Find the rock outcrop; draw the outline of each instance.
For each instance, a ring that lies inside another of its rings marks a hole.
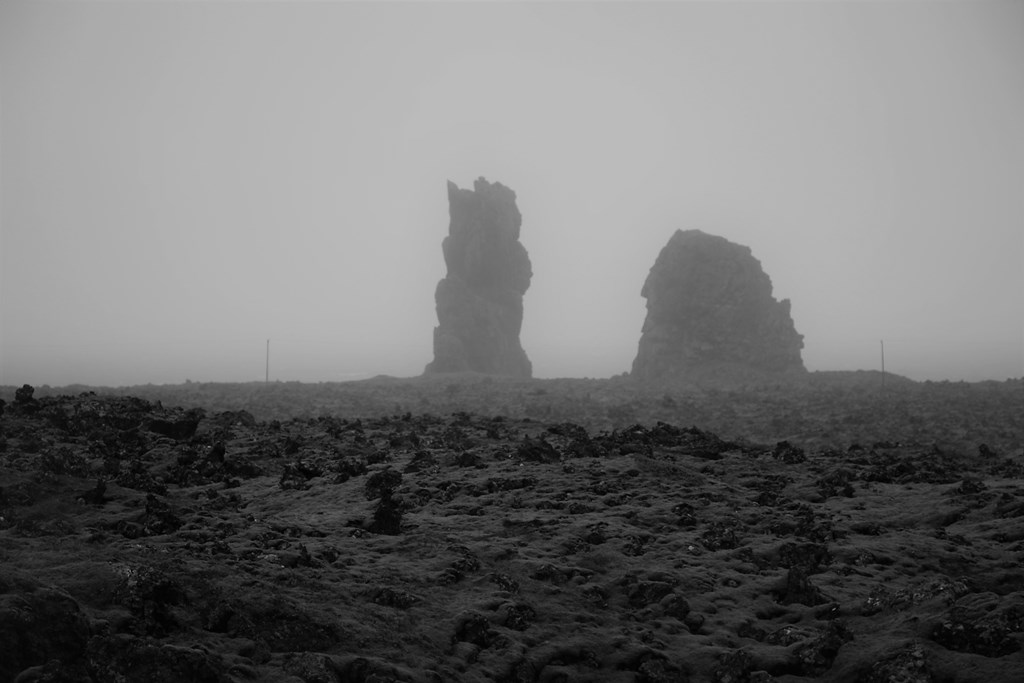
[[[788,300],[777,301],[773,296],[771,281],[749,248],[698,230],[677,231],[662,250],[650,272],[641,293],[647,300],[647,314],[632,371],[633,376],[642,380],[703,378],[732,373],[805,371],[801,357],[802,337],[795,329]]]
[[[501,183],[489,183],[482,177],[475,181],[473,190],[461,189],[449,180],[448,191],[450,218],[449,235],[443,240],[443,251],[448,275],[438,283],[435,296],[439,324],[434,331],[434,359],[426,368],[425,373],[439,373],[467,371],[530,378],[533,366],[521,346],[519,338],[523,316],[523,298],[532,276],[531,264],[526,250],[519,241],[522,217],[516,205],[516,194]]]

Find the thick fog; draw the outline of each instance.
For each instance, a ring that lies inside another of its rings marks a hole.
[[[639,291],[661,247],[676,229],[698,228],[750,247],[774,283],[776,298],[789,298],[809,370],[878,369],[884,339],[887,370],[917,379],[1000,379],[1024,375],[1024,2],[876,3],[505,3],[5,2],[0,5],[0,384],[107,384],[263,380],[269,338],[271,380],[332,381],[376,375],[417,376],[433,356],[434,288],[445,272],[440,243],[448,230],[447,179],[468,188],[479,175],[515,189],[534,276],[526,296],[522,343],[538,377],[608,377],[630,369],[646,311]]]

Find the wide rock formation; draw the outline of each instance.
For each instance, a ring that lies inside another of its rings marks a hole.
[[[434,331],[434,359],[426,368],[425,373],[436,373],[470,371],[489,374],[528,377],[532,376],[532,365],[521,346],[519,338],[523,316],[523,296],[529,287],[532,271],[527,251],[519,241],[522,217],[516,205],[516,194],[501,183],[489,183],[482,177],[475,181],[473,190],[461,189],[448,181],[450,219],[449,235],[443,241],[443,251],[448,275],[438,283],[435,296],[439,324]]]
[[[632,371],[633,376],[643,380],[711,377],[723,373],[805,371],[801,356],[802,336],[796,332],[790,312],[790,300],[777,301],[773,296],[771,281],[749,248],[698,230],[677,231],[662,250],[650,272],[641,293],[647,300],[647,314]]]

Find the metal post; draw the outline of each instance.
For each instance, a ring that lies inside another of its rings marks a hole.
[[[269,384],[269,349],[270,341],[271,340],[267,339],[266,344],[266,365],[265,384]]]

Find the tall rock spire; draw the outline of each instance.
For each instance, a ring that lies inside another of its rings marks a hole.
[[[532,366],[519,341],[523,315],[523,298],[532,277],[531,264],[526,250],[519,241],[522,217],[516,205],[516,193],[500,183],[489,183],[482,177],[475,181],[473,190],[461,189],[449,180],[448,191],[450,218],[449,232],[442,245],[448,275],[437,284],[435,296],[439,324],[434,331],[434,359],[426,368],[425,373],[472,371],[489,374],[528,377],[532,376]]]

